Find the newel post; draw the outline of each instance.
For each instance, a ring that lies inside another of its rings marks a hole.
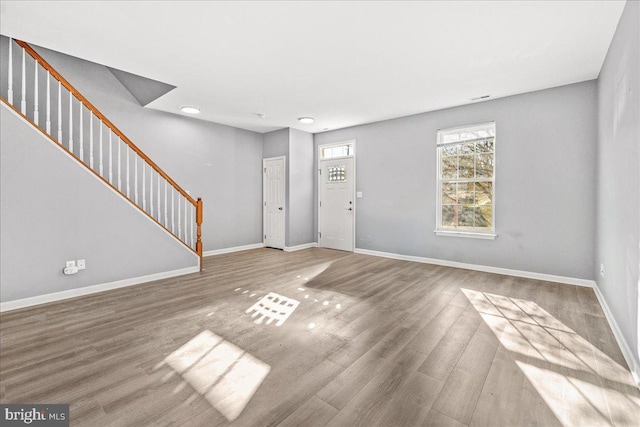
[[[201,227],[203,220],[203,203],[201,198],[198,197],[196,207],[196,216],[197,232],[196,251],[200,258],[200,272],[203,268],[203,264],[202,260],[203,256],[203,249],[201,237],[202,233]]]

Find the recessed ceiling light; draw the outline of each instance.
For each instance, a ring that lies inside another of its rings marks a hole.
[[[190,114],[198,114],[200,111],[200,109],[195,107],[189,106],[184,106],[180,108],[182,112]]]
[[[300,123],[306,124],[310,124],[314,122],[315,121],[314,118],[310,117],[301,117],[298,119]]]

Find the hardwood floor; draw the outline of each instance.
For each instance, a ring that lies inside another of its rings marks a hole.
[[[72,426],[155,425],[324,426],[412,426],[637,425],[640,418],[640,396],[592,289],[314,248],[292,253],[262,249],[205,258],[204,272],[7,313],[0,315],[0,400],[4,403],[70,403]],[[249,308],[271,291],[287,298],[266,314],[286,316],[288,298],[300,302],[281,326]]]

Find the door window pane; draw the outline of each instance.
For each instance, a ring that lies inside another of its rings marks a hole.
[[[342,166],[338,166],[328,167],[328,181],[331,182],[346,182],[346,165],[340,165]]]

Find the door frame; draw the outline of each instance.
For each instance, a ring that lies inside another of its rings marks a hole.
[[[284,178],[283,183],[284,187],[283,191],[284,199],[283,213],[284,223],[284,238],[283,247],[277,249],[284,249],[286,246],[287,226],[286,222],[287,202],[287,196],[286,192],[288,176],[287,173],[287,167],[286,156],[274,156],[276,157],[263,158],[262,165],[263,171],[262,175],[263,179],[263,233],[262,231],[263,239],[263,245],[266,245],[266,218],[267,214],[266,209],[266,161],[281,160],[283,161],[283,174]]]
[[[322,247],[320,243],[320,208],[321,186],[322,185],[321,176],[322,149],[345,145],[349,144],[353,144],[353,154],[348,156],[336,157],[326,160],[335,160],[345,158],[353,158],[353,192],[352,196],[353,204],[353,212],[352,219],[353,223],[352,240],[352,245],[351,252],[355,252],[356,246],[356,231],[357,201],[356,196],[357,192],[356,187],[357,182],[356,179],[357,162],[356,157],[357,152],[356,145],[356,139],[350,139],[331,143],[319,144],[317,148],[317,165],[318,167],[316,176],[317,178],[317,191],[316,206],[318,210],[317,236],[318,238],[318,247]]]

